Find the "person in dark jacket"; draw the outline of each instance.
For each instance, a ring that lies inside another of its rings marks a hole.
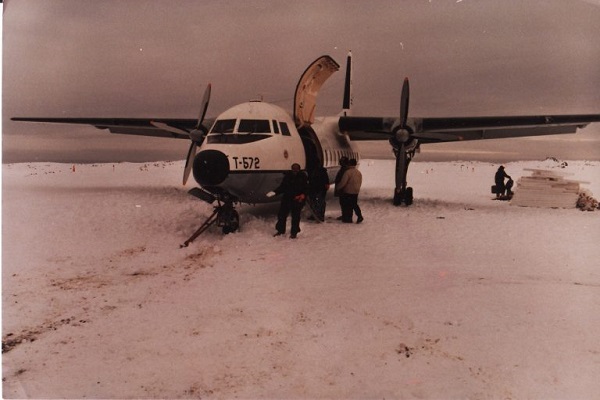
[[[339,161],[340,169],[336,175],[334,182],[335,185],[334,190],[334,196],[339,198],[340,209],[343,210],[343,200],[341,195],[340,197],[340,191],[338,187],[341,180],[345,172],[348,168],[348,163],[349,159],[343,155]],[[340,220],[342,219],[342,215],[336,219]]]
[[[314,169],[314,170],[309,178],[309,193],[310,205],[317,217],[323,222],[325,218],[326,202],[326,195],[329,188],[329,177],[326,169],[322,166]]]
[[[514,184],[514,181],[510,178],[507,182],[505,187],[506,191],[506,195],[508,199],[512,199],[512,197],[514,193],[512,192],[512,188]]]
[[[300,231],[300,218],[302,209],[305,203],[308,187],[308,180],[306,174],[302,171],[299,164],[294,163],[290,171],[286,173],[282,182],[279,187],[272,192],[268,192],[267,196],[271,197],[280,194],[282,195],[276,226],[277,233],[273,236],[285,235],[287,218],[291,213],[291,233],[290,238],[295,239]]]
[[[512,181],[512,179],[505,171],[504,166],[501,165],[495,174],[496,196],[498,198],[505,195],[506,188],[505,184],[503,179],[507,178]]]

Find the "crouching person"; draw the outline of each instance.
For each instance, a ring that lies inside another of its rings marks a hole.
[[[300,221],[302,208],[304,207],[308,188],[308,179],[306,174],[302,172],[299,164],[295,163],[291,166],[291,171],[286,173],[282,182],[279,187],[272,192],[268,192],[267,196],[282,195],[276,226],[277,233],[273,236],[279,236],[285,234],[287,218],[291,213],[291,230],[290,238],[295,239],[300,231]]]

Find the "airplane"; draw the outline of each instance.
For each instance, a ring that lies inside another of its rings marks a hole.
[[[239,217],[234,204],[243,203],[255,204],[277,201],[278,197],[266,196],[277,187],[292,164],[298,163],[308,175],[317,167],[326,167],[331,184],[340,167],[339,162],[342,157],[361,159],[355,140],[388,140],[396,159],[393,204],[410,206],[413,202],[413,189],[406,183],[409,164],[422,144],[444,142],[572,133],[592,122],[600,122],[600,114],[575,115],[507,116],[441,118],[409,118],[409,80],[405,78],[401,90],[399,115],[395,117],[351,116],[352,52],[347,57],[342,109],[339,115],[315,117],[318,92],[331,75],[340,69],[340,65],[329,55],[323,55],[309,65],[299,79],[295,90],[293,114],[276,105],[261,101],[249,101],[230,108],[219,115],[209,126],[204,124],[211,93],[211,83],[206,86],[199,117],[195,119],[141,118],[50,118],[14,117],[14,121],[53,123],[86,124],[118,134],[143,135],[189,140],[190,144],[183,173],[184,186],[191,172],[199,187],[189,190],[191,194],[211,204],[218,200],[214,212],[196,233],[201,233],[216,221],[226,234],[239,229]]]

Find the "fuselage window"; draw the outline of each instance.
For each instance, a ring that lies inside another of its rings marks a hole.
[[[276,120],[272,120],[273,128],[273,130],[275,134],[279,134],[280,133],[279,130],[279,126]]]
[[[243,119],[242,119],[241,118],[238,128],[238,133],[271,133],[270,124],[268,120]]]
[[[222,133],[220,134],[228,133],[232,133],[234,130],[235,125],[236,121],[235,119],[225,119],[223,120],[217,120],[214,125],[211,131],[211,133]]]
[[[283,135],[287,136],[291,136],[291,134],[287,125],[288,124],[284,122],[280,122],[281,131]]]

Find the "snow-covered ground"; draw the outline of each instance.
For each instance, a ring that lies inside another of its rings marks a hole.
[[[394,160],[363,160],[364,187],[359,200],[366,220],[360,225],[339,224],[337,199],[329,198],[326,224],[303,221],[298,239],[273,238],[277,205],[241,206],[242,231],[223,237],[215,227],[186,248],[178,248],[211,212],[213,208],[188,195],[179,184],[184,162],[79,165],[34,163],[3,165],[3,397],[58,398],[350,398],[591,399],[600,394],[600,246],[600,211],[524,208],[493,200],[490,191],[497,164],[482,162],[413,162],[408,178],[415,191],[415,204],[409,208],[391,206]],[[523,161],[504,164],[515,181],[530,168],[557,169],[590,184],[583,187],[600,196],[600,162],[570,161],[564,170],[554,161]]]

